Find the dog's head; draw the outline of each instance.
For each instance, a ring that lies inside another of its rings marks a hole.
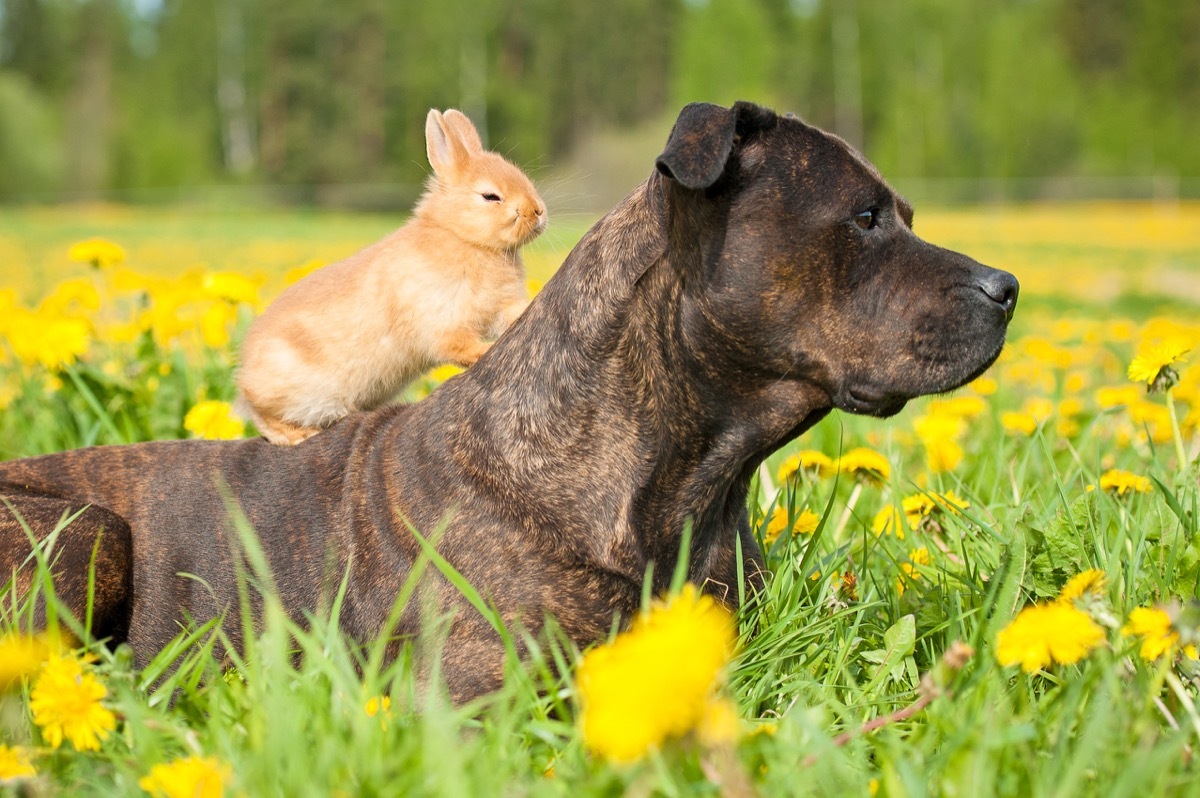
[[[1019,284],[1011,274],[981,265],[967,256],[930,245],[912,233],[912,207],[892,190],[870,163],[841,139],[795,119],[743,102],[729,109],[697,102],[683,108],[656,167],[666,178],[671,247],[691,251],[693,257],[681,258],[703,273],[685,276],[693,311],[683,322],[701,328],[712,357],[740,379],[751,373],[765,380],[800,381],[827,393],[830,405],[852,412],[886,417],[899,411],[910,398],[957,388],[981,374],[999,355],[1016,302]]]

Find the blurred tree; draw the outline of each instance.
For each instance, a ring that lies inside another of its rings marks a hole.
[[[422,124],[428,108],[460,107],[473,118],[490,145],[531,166],[561,156],[599,129],[659,120],[664,124],[685,101],[752,99],[792,111],[856,143],[891,176],[954,179],[1152,175],[1169,187],[1200,176],[1200,80],[1200,4],[1147,0],[916,0],[900,4],[884,0],[476,0],[343,0],[335,5],[315,0],[0,0],[0,197],[20,198],[57,187],[70,195],[240,182],[283,187],[290,198],[322,200],[328,186],[417,182],[426,172]]]

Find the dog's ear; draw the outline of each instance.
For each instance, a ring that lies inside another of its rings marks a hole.
[[[734,110],[707,103],[691,103],[683,108],[673,127],[665,148],[656,161],[658,171],[688,189],[704,189],[713,185],[721,176],[733,146],[737,128],[737,114]]]

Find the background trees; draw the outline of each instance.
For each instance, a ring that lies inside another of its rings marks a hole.
[[[0,199],[30,201],[99,196],[169,198],[214,185],[254,185],[281,198],[304,201],[351,199],[337,189],[381,187],[377,202],[408,199],[386,187],[413,186],[425,175],[421,120],[429,107],[459,106],[477,120],[490,142],[523,164],[560,162],[590,133],[655,121],[658,137],[680,104],[696,99],[727,103],[742,97],[790,109],[858,144],[890,177],[938,179],[941,193],[985,179],[1005,181],[1006,192],[1037,194],[1061,180],[1142,176],[1167,193],[1200,193],[1200,4],[1137,0],[1027,0],[1020,2],[933,0],[593,0],[340,0],[0,0]]]

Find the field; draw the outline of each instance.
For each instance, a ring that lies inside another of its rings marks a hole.
[[[556,639],[538,641],[525,668],[514,666],[504,691],[475,705],[452,709],[436,694],[417,697],[407,660],[382,664],[382,644],[352,650],[324,618],[298,627],[273,603],[247,529],[251,588],[268,594],[263,630],[242,657],[212,658],[220,627],[193,629],[142,672],[132,672],[128,652],[28,636],[29,607],[0,584],[0,789],[31,795],[962,795],[1162,795],[1198,792],[1200,593],[1197,466],[1200,435],[1200,204],[1082,204],[918,211],[915,230],[925,238],[1016,274],[1023,287],[1007,350],[985,377],[952,395],[919,400],[887,422],[835,414],[770,458],[757,478],[749,509],[772,571],[766,593],[732,620],[737,639],[725,668],[724,621],[686,590],[609,648],[606,663],[625,656],[620,687],[655,700],[639,703],[596,688],[616,672],[588,653],[587,678],[576,681],[578,652]],[[0,458],[19,457],[84,445],[194,436],[235,437],[253,433],[229,413],[233,354],[241,330],[289,280],[352,252],[398,224],[397,218],[280,211],[246,212],[85,207],[4,211],[0,229]],[[533,290],[550,277],[587,222],[558,223],[526,256]],[[430,393],[449,372],[439,368],[409,390],[408,400]],[[683,643],[664,658],[653,636],[665,630]]]

